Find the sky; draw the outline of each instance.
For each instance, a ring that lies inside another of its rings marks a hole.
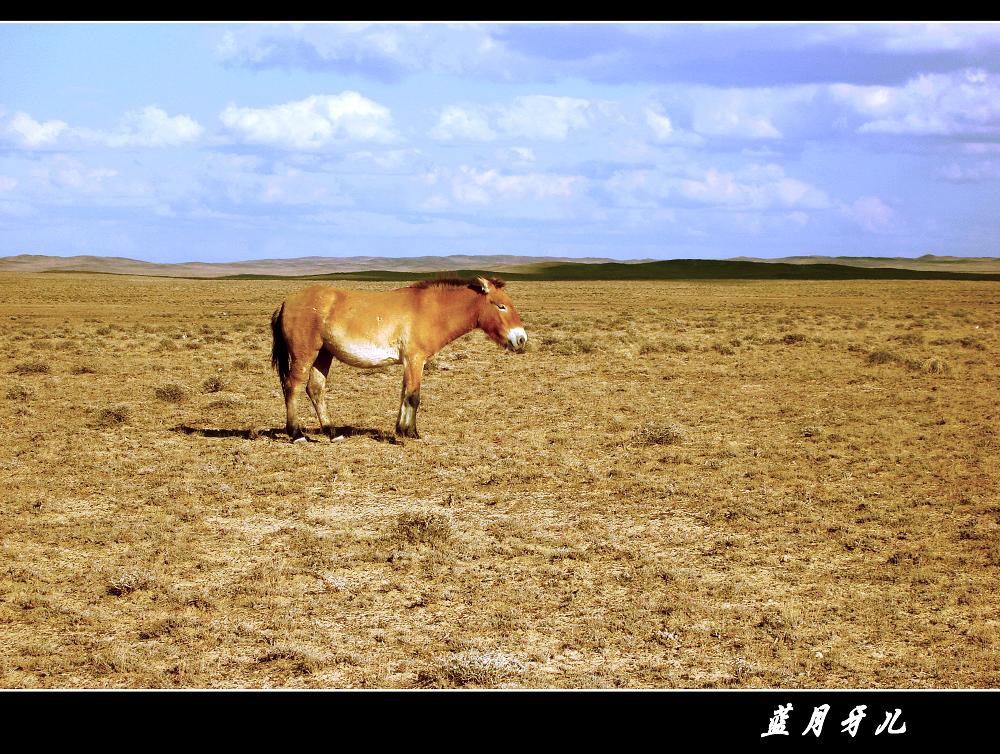
[[[120,256],[157,262],[215,262],[308,256],[494,254],[642,259],[827,256],[1000,256],[1000,29],[998,23],[599,23],[249,23],[0,23],[0,256],[24,254]]]

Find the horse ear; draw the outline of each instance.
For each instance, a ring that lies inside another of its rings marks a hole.
[[[482,293],[487,294],[490,292],[490,287],[489,283],[485,278],[481,277],[477,277],[476,280],[479,289]]]

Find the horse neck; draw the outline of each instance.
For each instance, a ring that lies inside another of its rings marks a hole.
[[[443,288],[424,288],[424,294],[433,299],[438,306],[439,321],[435,324],[439,330],[439,341],[438,350],[449,343],[475,329],[478,324],[479,294],[467,288]]]

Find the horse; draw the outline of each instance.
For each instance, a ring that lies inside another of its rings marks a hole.
[[[272,315],[272,364],[279,376],[286,408],[286,430],[292,442],[305,439],[297,419],[297,387],[307,381],[307,390],[323,430],[333,441],[336,435],[326,408],[326,380],[333,358],[357,368],[374,368],[401,363],[403,367],[402,393],[395,432],[400,437],[419,438],[416,422],[424,364],[447,344],[478,328],[497,344],[513,352],[524,352],[528,336],[502,279],[479,277],[472,279],[444,278],[420,281],[403,288],[380,292],[345,290],[317,284],[289,295]]]

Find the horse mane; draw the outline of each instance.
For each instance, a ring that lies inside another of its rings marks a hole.
[[[468,287],[479,290],[476,278],[441,277],[441,278],[426,279],[411,284],[409,287],[413,288],[424,289],[434,287]],[[496,278],[486,278],[491,286],[498,289],[502,288],[507,284],[502,279]]]

